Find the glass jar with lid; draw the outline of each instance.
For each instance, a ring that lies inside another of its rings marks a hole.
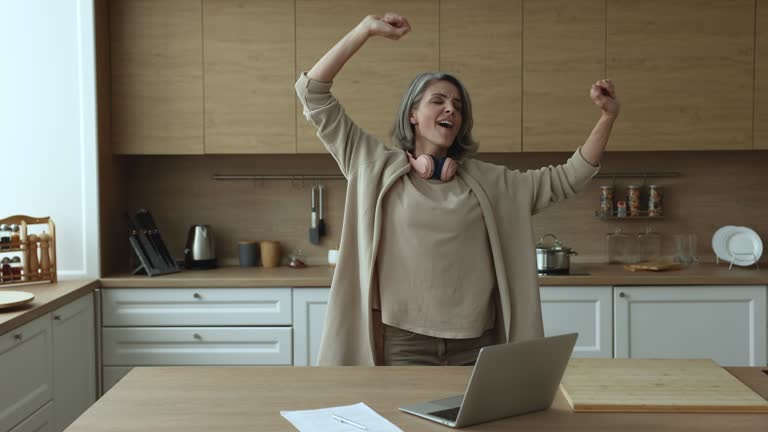
[[[652,227],[648,226],[643,233],[638,234],[638,240],[637,244],[641,252],[640,257],[640,261],[658,261],[661,256],[662,237],[660,233],[653,231]]]
[[[0,249],[10,249],[11,237],[12,233],[9,225],[5,224],[0,224]]]
[[[622,232],[620,227],[616,227],[613,232],[606,235],[605,240],[606,254],[608,258],[608,262],[612,264],[619,263],[630,263],[630,251],[632,240],[632,238],[629,234]]]

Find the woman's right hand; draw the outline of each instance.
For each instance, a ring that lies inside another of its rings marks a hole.
[[[360,24],[367,32],[368,36],[381,36],[390,39],[395,40],[399,39],[410,31],[411,27],[406,18],[394,13],[387,13],[382,17],[372,15],[366,16]]]

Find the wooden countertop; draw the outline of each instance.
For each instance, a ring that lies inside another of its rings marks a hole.
[[[330,287],[334,268],[323,266],[312,266],[302,269],[293,269],[286,267],[267,269],[260,267],[245,268],[235,267],[224,267],[212,270],[189,270],[178,273],[153,277],[124,275],[109,276],[101,279],[101,285],[106,288],[165,288],[242,287]],[[758,270],[754,267],[743,268],[735,266],[729,271],[727,264],[699,264],[680,270],[661,272],[631,272],[624,270],[622,265],[594,264],[573,264],[573,271],[580,273],[585,272],[589,275],[541,276],[538,283],[542,286],[639,285],[768,285],[768,269]]]
[[[60,281],[56,283],[47,283],[2,287],[2,291],[23,291],[32,293],[36,296],[31,303],[14,308],[0,309],[0,335],[5,333],[46,314],[90,292],[99,287],[99,280],[73,280],[69,281]]]
[[[264,432],[294,430],[291,424],[280,416],[279,411],[311,409],[364,402],[404,431],[448,431],[445,427],[399,411],[398,406],[461,394],[464,390],[472,368],[466,367],[344,367],[330,368],[308,367],[175,367],[135,368],[68,428],[67,432],[92,432],[110,429],[124,431],[234,431],[255,430]],[[674,430],[765,432],[768,428],[768,414],[612,413],[573,413],[560,392],[549,410],[478,425],[469,429],[492,431],[619,431],[636,430],[664,432]],[[768,377],[757,368],[728,368],[728,370],[764,397],[768,397]]]

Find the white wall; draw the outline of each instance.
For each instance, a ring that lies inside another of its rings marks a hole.
[[[58,269],[60,279],[99,277],[98,228],[98,191],[93,0],[0,0],[0,131],[0,218],[18,214],[40,217],[51,216],[56,224]]]

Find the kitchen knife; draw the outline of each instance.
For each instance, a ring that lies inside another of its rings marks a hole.
[[[176,269],[177,265],[175,260],[170,253],[159,232],[159,230],[155,222],[153,217],[149,211],[145,209],[140,209],[137,214],[142,214],[143,217],[148,229],[151,230],[154,239],[159,253],[164,260],[168,267]]]
[[[325,235],[325,226],[323,212],[323,191],[324,187],[321,183],[318,187],[319,187],[319,198],[318,203],[319,207],[317,228],[318,232],[318,236],[321,237]]]
[[[320,240],[317,225],[317,216],[315,200],[315,187],[313,184],[311,191],[311,224],[309,230],[309,236],[311,244],[320,244]]]
[[[149,251],[150,247],[146,238],[143,238],[136,224],[126,211],[124,215],[130,231],[129,237],[129,241],[132,245],[137,253],[139,260],[144,267],[148,275],[150,274],[152,270],[157,268],[156,260]]]
[[[147,249],[147,253],[151,255],[157,269],[165,269],[168,265],[165,258],[162,255],[149,223],[148,223],[145,212],[137,211],[135,216],[136,220],[136,224],[139,228],[139,235],[145,237],[148,245]]]

